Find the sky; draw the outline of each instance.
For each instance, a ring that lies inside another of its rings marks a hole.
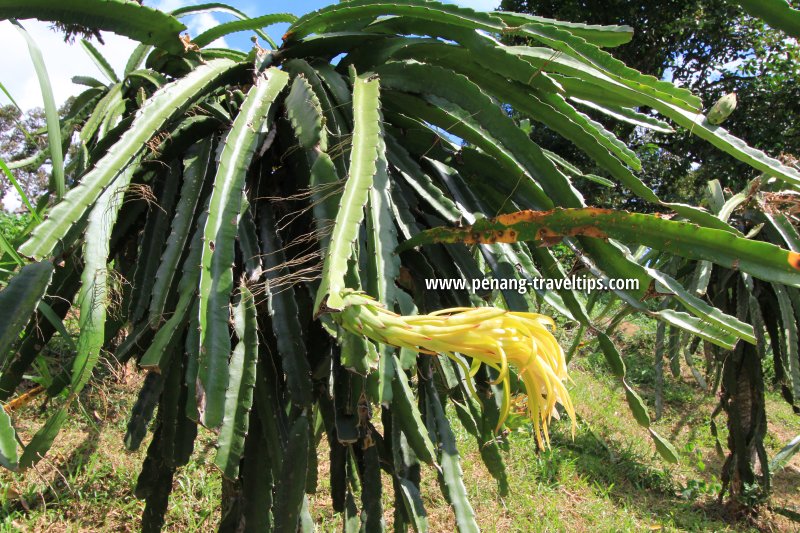
[[[77,75],[94,77],[107,83],[102,73],[79,43],[67,44],[59,33],[52,31],[49,23],[32,20],[21,20],[22,24],[40,47],[51,83],[56,104],[60,106],[67,98],[78,94],[87,88],[72,83],[72,77]],[[0,81],[21,108],[26,110],[43,105],[39,85],[25,41],[19,31],[7,21],[0,22]],[[270,13],[288,12],[299,16],[327,5],[335,0],[285,0],[270,2],[271,7],[267,10],[255,0],[228,0],[228,4],[239,9],[252,17]],[[104,46],[93,40],[93,42],[118,74],[122,72],[129,56],[137,43],[129,39],[103,31]],[[187,26],[190,36],[195,36],[220,23],[234,20],[232,16],[215,13],[203,13],[183,18],[182,22]],[[246,50],[252,46],[250,39],[252,32],[240,32],[218,40],[213,46],[231,47]],[[167,12],[183,6],[201,4],[201,0],[145,0],[144,4]],[[486,11],[496,8],[501,0],[454,0],[449,3]],[[0,202],[5,210],[14,211],[20,208],[21,200],[13,189]],[[278,44],[289,24],[277,24],[265,30]],[[7,96],[0,91],[0,106],[10,103]]]
[[[61,104],[68,97],[80,93],[84,88],[70,82],[74,75],[88,75],[104,80],[103,76],[79,43],[66,44],[58,33],[50,30],[50,24],[32,20],[21,21],[42,50],[57,104]],[[7,21],[1,21],[0,27],[0,81],[23,109],[41,106],[42,102],[38,83],[26,45],[20,33]],[[264,2],[252,0],[228,0],[229,4],[254,17],[273,12],[289,12],[298,16],[322,7],[332,2],[323,0],[270,1],[268,10],[263,7]],[[118,73],[122,70],[135,43],[129,39],[105,32],[103,36],[105,45],[94,42]],[[229,16],[213,13],[205,13],[182,19],[192,37],[219,23],[233,19]],[[145,5],[167,11],[183,6],[202,3],[197,0],[145,0]],[[217,44],[243,49],[249,49],[251,32],[242,32],[227,37]],[[452,3],[480,10],[490,10],[498,6],[501,0],[457,0]],[[266,30],[278,43],[289,24],[277,24]],[[0,106],[8,103],[7,97],[0,92]]]

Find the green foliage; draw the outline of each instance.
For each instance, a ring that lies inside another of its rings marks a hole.
[[[16,470],[18,466],[18,455],[16,437],[16,433],[11,423],[11,419],[4,409],[0,409],[0,464],[5,468],[12,470]]]
[[[5,366],[5,358],[14,342],[18,339],[19,331],[23,329],[29,318],[36,309],[52,278],[53,266],[50,262],[46,262],[28,264],[21,268],[18,274],[14,276],[0,293],[0,306],[3,315],[0,327],[0,366]]]
[[[24,114],[14,105],[0,106],[0,157],[8,167],[20,187],[28,198],[35,198],[44,193],[47,189],[49,177],[42,165],[46,158],[46,135],[36,133],[45,131],[45,122],[43,110],[39,108],[35,108]],[[4,196],[14,185],[7,176],[0,179],[0,192]]]
[[[774,28],[779,29],[796,38],[800,38],[800,12],[791,6],[787,0],[767,0],[763,1],[743,0],[738,0],[737,3],[743,7],[750,14],[761,19]]]
[[[741,2],[742,10],[735,1],[722,0],[673,2],[668,0],[645,0],[634,2],[623,0],[556,1],[550,0],[503,0],[500,8],[564,20],[578,20],[593,24],[629,25],[633,31],[633,39],[611,51],[618,59],[642,72],[674,81],[700,97],[707,110],[724,95],[736,92],[739,110],[725,121],[725,129],[755,147],[776,156],[797,154],[800,149],[796,133],[798,121],[798,72],[800,49],[795,41],[786,38],[784,23],[797,19],[796,12],[783,0]],[[668,135],[612,123],[608,115],[579,102],[580,109],[610,128],[630,145],[643,163],[642,179],[668,201],[703,201],[702,191],[707,181],[717,179],[732,189],[740,189],[758,173],[693,136],[688,128]],[[534,139],[587,172],[596,172],[595,164],[547,128],[535,127]],[[586,187],[597,205],[626,206],[639,210],[645,208],[638,199],[623,190],[613,191],[598,187]],[[758,17],[766,13],[781,14],[762,20]],[[648,114],[647,106],[639,111]]]
[[[757,342],[737,309],[714,310],[655,263],[638,262],[628,247],[641,241],[683,257],[737,266],[771,282],[798,283],[797,258],[781,246],[747,241],[723,219],[696,207],[666,202],[634,174],[637,156],[601,124],[584,117],[569,96],[605,109],[622,108],[614,116],[664,131],[664,122],[640,118],[633,109],[646,105],[716,143],[724,151],[787,182],[800,181],[798,173],[721,130],[709,128],[693,93],[632,69],[598,47],[625,41],[628,31],[537,19],[518,27],[512,15],[495,15],[426,0],[341,2],[295,20],[275,52],[256,47],[248,54],[175,43],[181,25],[171,16],[121,1],[71,0],[58,13],[50,4],[0,2],[0,16],[16,13],[121,32],[155,48],[137,48],[122,79],[107,86],[94,83],[72,103],[67,123],[77,131],[66,183],[75,183],[18,248],[32,262],[18,273],[3,295],[11,299],[22,286],[25,309],[6,338],[19,340],[0,360],[0,391],[7,400],[61,324],[77,294],[79,333],[76,352],[64,355],[63,370],[48,389],[50,418],[24,446],[19,467],[30,468],[46,454],[103,353],[153,370],[131,418],[127,442],[134,449],[154,415],[154,430],[134,493],[146,502],[141,527],[156,530],[164,525],[173,483],[192,451],[200,425],[213,432],[217,445],[214,462],[224,475],[219,529],[254,526],[288,530],[309,527],[309,497],[317,489],[316,447],[324,434],[329,446],[332,509],[343,514],[347,528],[384,529],[381,472],[390,475],[399,524],[426,527],[421,468],[434,468],[461,531],[478,528],[447,406],[457,405],[460,421],[482,447],[480,455],[503,492],[509,490],[501,448],[506,442],[493,431],[509,403],[493,369],[463,360],[392,349],[390,336],[378,346],[355,331],[345,334],[329,314],[343,311],[347,290],[365,290],[389,308],[407,314],[484,304],[478,296],[459,289],[424,290],[426,278],[537,276],[560,279],[568,275],[548,249],[515,242],[480,242],[472,254],[461,245],[396,248],[427,229],[530,209],[561,208],[546,216],[594,212],[585,208],[582,174],[532,140],[499,103],[513,105],[530,120],[547,123],[647,203],[673,210],[679,221],[621,212],[601,212],[594,224],[582,218],[583,230],[532,236],[545,243],[557,238],[595,277],[636,278],[640,288],[615,291],[628,307],[727,347]],[[584,295],[564,289],[540,296],[594,334],[634,415],[664,459],[677,461],[676,449],[657,432],[644,397],[625,381],[625,362],[608,332],[593,321]],[[658,284],[676,288],[676,308],[654,309],[642,299]],[[535,310],[535,300],[507,291],[486,298],[516,312]],[[199,40],[201,45],[226,32],[286,18],[270,15],[228,23]],[[24,279],[30,270],[54,272],[48,291]],[[537,47],[503,45],[499,37],[518,34],[537,40]],[[42,299],[53,308],[47,328],[32,304]],[[216,3],[191,9],[226,9]]]
[[[52,189],[59,201],[65,193],[64,162],[62,147],[60,120],[48,74],[40,48],[20,23],[12,19],[11,23],[15,25],[26,41],[29,51],[40,86],[44,106],[52,171]]]
[[[10,242],[18,242],[19,238],[22,237],[25,229],[31,222],[33,216],[29,213],[10,213],[0,209],[0,234]]]

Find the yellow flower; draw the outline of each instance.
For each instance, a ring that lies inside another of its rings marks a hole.
[[[548,327],[555,327],[552,318],[540,314],[524,312],[512,312],[494,307],[445,309],[425,315],[405,316],[391,312],[369,296],[355,292],[344,295],[345,307],[335,318],[347,330],[385,344],[413,349],[423,353],[440,353],[446,355],[461,365],[465,364],[454,355],[458,353],[473,359],[472,369],[464,369],[474,374],[482,362],[498,370],[499,375],[495,383],[502,383],[504,392],[498,430],[508,416],[510,405],[510,390],[509,367],[514,365],[526,388],[528,414],[533,422],[537,443],[541,447],[550,442],[547,427],[552,416],[556,416],[555,403],[562,404],[572,420],[573,434],[575,426],[574,408],[563,382],[568,379],[564,354]]]

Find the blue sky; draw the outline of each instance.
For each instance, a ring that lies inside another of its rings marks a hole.
[[[326,6],[333,2],[319,0],[303,0],[272,2],[270,9],[265,10],[262,3],[250,0],[233,0],[230,4],[251,16],[255,16],[273,12],[287,12],[299,16]],[[495,9],[500,4],[500,0],[457,0],[453,1],[443,0],[447,3],[451,3],[479,10],[487,11]],[[239,33],[228,38],[227,42],[230,46],[238,48],[248,48],[250,44],[250,34],[243,34]],[[267,33],[278,43],[290,24],[277,24],[267,29]],[[184,0],[162,0],[161,4],[168,4],[164,7],[170,8],[174,5],[184,5],[199,2],[188,2]],[[223,21],[231,20],[234,18],[221,15],[217,15],[218,20]]]

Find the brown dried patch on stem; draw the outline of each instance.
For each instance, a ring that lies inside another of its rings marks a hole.
[[[800,253],[790,251],[788,256],[788,262],[791,266],[797,270],[800,270]]]
[[[477,244],[514,243],[518,242],[520,233],[518,225],[527,224],[538,226],[533,238],[542,246],[549,246],[559,243],[564,236],[584,236],[602,239],[608,239],[608,234],[592,224],[586,224],[572,227],[565,230],[557,230],[545,224],[547,220],[555,211],[542,211],[524,210],[517,212],[501,215],[489,220],[488,225],[500,224],[506,227],[499,229],[478,229],[474,226],[466,229],[463,240],[467,244]],[[611,214],[612,210],[595,208],[587,208],[590,217],[595,217],[601,214]]]
[[[15,398],[3,406],[4,411],[9,414],[16,410],[29,404],[41,393],[45,390],[40,384]]]
[[[537,231],[536,236],[536,240],[540,240],[544,241],[556,239],[560,241],[561,238],[565,236],[583,236],[602,239],[607,239],[609,235],[595,226],[587,225],[573,227],[565,232],[558,232],[548,227],[544,226]]]

